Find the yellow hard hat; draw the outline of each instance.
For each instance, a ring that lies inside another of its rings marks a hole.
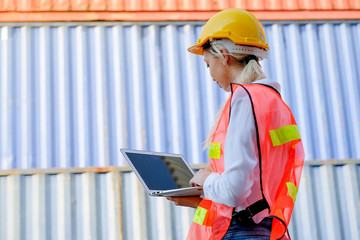
[[[216,14],[208,20],[204,27],[200,37],[197,42],[197,44],[187,49],[189,52],[200,55],[203,55],[203,50],[202,48],[203,44],[214,39],[219,39],[226,38],[232,40],[236,44],[251,46],[257,47],[263,50],[268,51],[269,47],[266,41],[264,31],[260,23],[255,16],[248,11],[236,8],[230,8],[222,11]]]

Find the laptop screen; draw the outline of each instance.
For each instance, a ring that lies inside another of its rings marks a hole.
[[[127,152],[126,154],[131,162],[134,166],[143,180],[146,184],[150,190],[168,190],[180,188],[190,187],[189,181],[193,177],[193,173],[192,173],[184,162],[181,157],[169,156],[159,156],[151,154],[133,153]]]

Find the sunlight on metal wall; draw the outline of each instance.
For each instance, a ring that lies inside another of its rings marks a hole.
[[[194,209],[177,207],[164,198],[147,196],[136,177],[125,168],[111,168],[83,168],[51,169],[41,170],[37,169],[13,171],[5,170],[0,170],[0,235],[0,239],[15,240],[66,239],[129,239],[138,240],[147,239],[152,240],[179,239],[185,239],[194,214]],[[315,240],[328,240],[347,239],[358,240],[360,235],[360,204],[360,160],[341,161],[307,162],[304,167],[301,183],[290,225],[290,234],[294,240],[308,239]]]
[[[201,151],[201,144],[220,105],[227,96],[211,80],[201,57],[190,54],[185,49],[196,41],[202,30],[202,23],[93,23],[46,23],[0,24],[0,63],[0,169],[25,168],[71,167],[123,165],[124,161],[118,149],[122,147],[181,153],[192,163],[207,163],[207,153]],[[360,158],[360,123],[360,114],[358,107],[360,100],[360,62],[357,56],[360,50],[360,22],[269,23],[265,22],[264,26],[268,42],[271,47],[269,59],[262,63],[268,76],[282,83],[283,97],[293,111],[302,135],[307,159],[335,159]]]

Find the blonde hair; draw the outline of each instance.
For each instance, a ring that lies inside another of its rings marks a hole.
[[[225,59],[223,54],[225,53],[220,51],[225,49],[227,54],[232,57],[236,60],[241,64],[242,69],[238,72],[234,83],[243,84],[249,84],[257,80],[261,79],[266,78],[266,76],[261,67],[258,61],[257,57],[248,58],[251,56],[247,54],[235,53],[231,53],[221,44],[213,44],[208,48],[203,50],[208,52],[215,57]],[[203,150],[210,146],[213,136],[215,132],[222,113],[225,105],[224,103],[221,108],[216,115],[211,128],[204,143]]]

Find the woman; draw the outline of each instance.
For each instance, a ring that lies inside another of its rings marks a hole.
[[[267,78],[261,68],[259,61],[267,57],[269,48],[266,42],[262,26],[252,14],[244,10],[238,9],[227,9],[213,16],[206,24],[196,45],[187,49],[193,53],[202,55],[213,79],[222,89],[232,93],[227,102],[220,111],[214,124],[205,142],[205,147],[210,147],[209,156],[211,169],[203,169],[196,173],[189,183],[193,186],[202,186],[204,191],[204,198],[191,197],[167,198],[177,205],[197,208],[187,239],[288,239],[285,234],[291,215],[299,183],[304,157],[302,145],[296,123],[289,109],[281,99],[279,84]]]

